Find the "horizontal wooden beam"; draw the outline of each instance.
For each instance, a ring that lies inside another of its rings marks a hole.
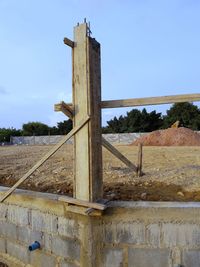
[[[48,159],[68,140],[75,134],[88,122],[90,118],[88,116],[86,119],[79,123],[81,124],[75,127],[65,136],[61,140],[58,144],[57,144],[46,154],[42,158],[21,178],[0,198],[0,202],[2,202],[20,185],[32,174],[34,173],[36,169],[37,169]]]
[[[102,101],[101,104],[101,108],[113,108],[126,107],[139,106],[154,105],[167,104],[174,103],[187,102],[200,101],[200,94],[187,94],[183,95],[176,95],[168,96],[154,97],[140,98],[128,99],[118,100],[114,100]]]
[[[62,112],[71,119],[73,119],[74,112],[72,104],[66,104],[63,100],[62,102],[54,105],[54,111],[60,111]]]
[[[58,198],[58,200],[64,202],[75,205],[79,206],[88,207],[86,208],[91,208],[99,210],[104,210],[106,209],[106,205],[98,203],[90,202],[82,200],[80,200],[78,199],[65,196],[62,196]]]
[[[74,46],[74,42],[69,39],[65,37],[63,41],[64,43],[65,44],[71,47],[72,49]]]
[[[113,146],[104,138],[102,136],[102,145],[115,156],[126,165],[132,170],[136,172],[138,171],[137,166],[136,166],[129,160],[120,152]]]

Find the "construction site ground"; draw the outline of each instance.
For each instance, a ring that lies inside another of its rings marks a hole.
[[[173,146],[169,147],[153,146],[143,146],[143,170],[146,174],[141,177],[137,177],[135,173],[107,151],[103,148],[103,171],[104,193],[104,198],[116,200],[137,200],[160,201],[200,201],[200,146]],[[66,144],[30,177],[22,184],[20,188],[43,192],[48,192],[72,196],[73,192],[73,145]],[[0,185],[11,186],[27,172],[52,146],[43,145],[39,146],[30,146],[23,145],[19,146],[4,146],[0,147]],[[128,159],[137,164],[137,146],[129,145],[115,145]]]

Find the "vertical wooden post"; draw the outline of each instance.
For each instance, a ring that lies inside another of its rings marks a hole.
[[[74,28],[74,40],[73,55],[72,59],[73,63],[73,95],[74,117],[74,126],[77,126],[81,120],[88,116],[90,117],[90,121],[75,135],[74,140],[74,197],[84,200],[91,201],[95,201],[98,199],[102,198],[102,157],[101,134],[101,110],[100,106],[101,100],[101,82],[100,59],[100,44],[88,35],[88,26],[86,22],[82,24],[78,25]]]
[[[137,171],[137,175],[138,177],[142,176],[142,145],[140,142],[138,145],[138,158]]]

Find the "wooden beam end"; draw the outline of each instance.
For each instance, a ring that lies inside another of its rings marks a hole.
[[[54,106],[54,111],[56,112],[61,111],[61,108],[62,104],[60,103],[56,104]]]
[[[63,40],[64,44],[65,44],[72,48],[74,47],[74,42],[69,39],[65,37]]]

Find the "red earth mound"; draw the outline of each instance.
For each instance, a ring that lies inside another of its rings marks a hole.
[[[171,128],[164,130],[160,130],[154,131],[150,133],[139,138],[132,143],[132,145],[136,145],[140,143],[147,146],[199,146],[200,144],[200,134],[189,129],[187,128],[181,127],[179,128]]]

